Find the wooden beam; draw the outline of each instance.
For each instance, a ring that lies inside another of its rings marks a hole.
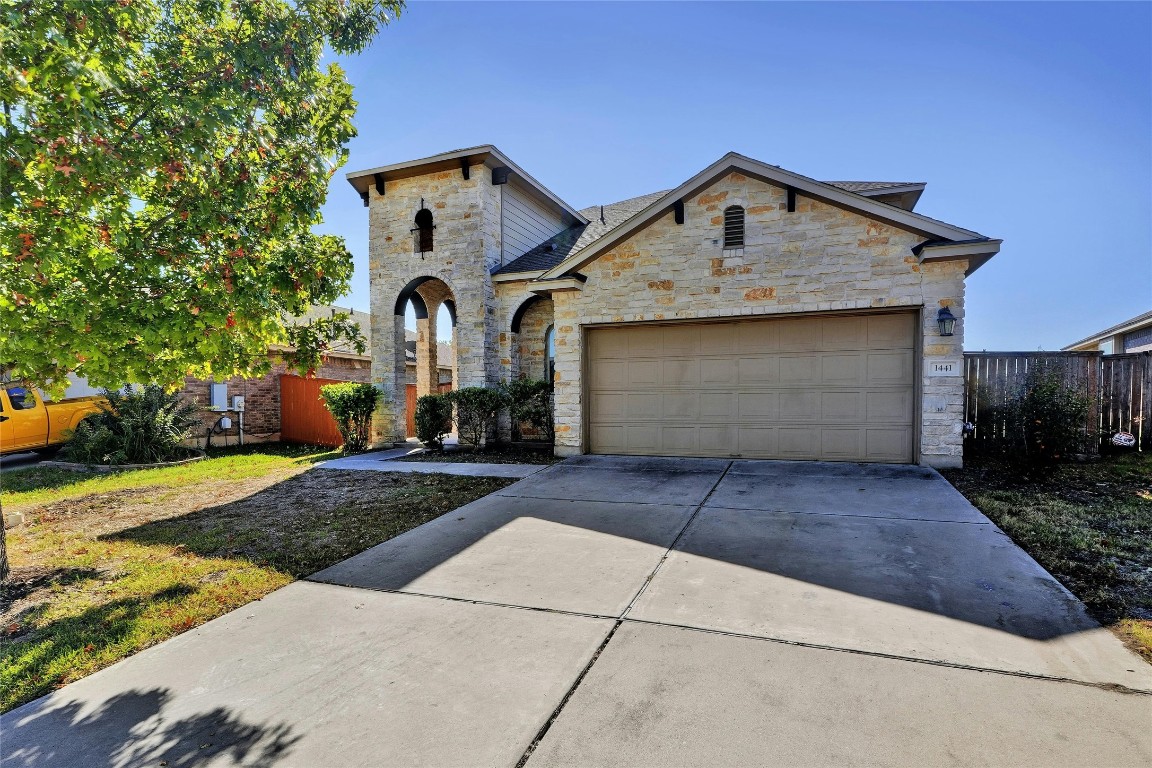
[[[370,204],[369,199],[369,195],[368,191],[365,191],[360,194],[364,207],[369,207]]]
[[[684,203],[682,199],[675,201],[674,206],[675,220],[676,224],[680,225],[684,224],[685,217],[684,210]]]
[[[796,190],[791,187],[787,187],[787,212],[795,212],[796,208]]]
[[[373,175],[376,190],[379,195],[385,195],[385,180],[383,174],[377,173]]]
[[[463,179],[466,180],[470,179],[470,166],[468,157],[462,157],[460,160],[462,175]]]

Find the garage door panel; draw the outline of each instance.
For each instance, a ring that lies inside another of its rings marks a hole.
[[[899,351],[873,352],[867,355],[866,376],[868,384],[875,384],[888,383],[906,386],[912,380],[914,356],[912,350]]]
[[[625,327],[589,330],[589,436],[592,452],[859,461],[909,462],[913,459],[916,314],[775,318],[712,323]]]
[[[821,333],[821,349],[825,351],[844,350],[862,350],[868,348],[868,331],[866,323],[861,323],[858,318],[844,317],[842,318],[829,318],[820,323]]]
[[[865,420],[869,423],[891,423],[911,425],[913,416],[913,403],[914,399],[911,392],[906,390],[881,390],[866,392],[865,397],[866,403]]]
[[[701,385],[700,374],[700,359],[673,358],[662,360],[662,385],[668,387],[688,387],[697,388]]]
[[[890,348],[901,349],[910,347],[910,340],[915,337],[916,316],[910,313],[873,315],[866,318],[867,336],[867,347],[871,349],[881,349]]]
[[[821,357],[822,368],[819,383],[825,385],[850,386],[857,386],[865,383],[868,357],[862,353],[855,354],[828,354]]]
[[[812,385],[818,383],[821,375],[822,363],[820,356],[816,354],[784,354],[779,357],[779,380],[782,385]]]

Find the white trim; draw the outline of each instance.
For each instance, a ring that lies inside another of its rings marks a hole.
[[[970,243],[951,243],[926,245],[921,249],[919,257],[920,264],[926,261],[935,261],[952,260],[994,255],[999,252],[999,248],[1003,241],[998,239]]]
[[[761,179],[777,186],[790,187],[803,195],[827,202],[929,237],[950,240],[980,239],[980,234],[893,206],[833,186],[735,153],[729,153],[624,222],[610,230],[544,274],[543,280],[559,278],[583,267],[608,250],[641,230],[668,210],[676,201],[693,197],[723,175],[735,171]]]
[[[537,270],[533,271],[529,271],[510,273],[500,273],[491,275],[491,279],[495,283],[518,282],[523,281],[534,280],[544,274],[544,270]]]
[[[584,280],[574,277],[564,277],[551,279],[544,281],[535,280],[529,283],[528,290],[539,295],[549,295],[553,293],[560,292],[579,291],[583,289],[584,284]]]

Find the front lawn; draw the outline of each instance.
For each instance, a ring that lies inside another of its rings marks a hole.
[[[508,479],[306,469],[317,460],[334,456],[323,449],[277,446],[250,446],[246,449],[216,452],[206,461],[175,467],[95,476],[45,468],[20,469],[0,475],[0,501],[5,511],[22,511],[28,522],[7,532],[12,574],[0,587],[0,712],[8,710],[233,609],[513,482]]]
[[[1128,645],[1152,662],[1152,455],[1145,453],[1103,459],[1095,462],[1062,465],[1048,481],[1025,482],[1005,466],[989,460],[967,461],[964,470],[944,470],[945,477],[1008,535],[1085,603],[1092,616],[1115,631]]]

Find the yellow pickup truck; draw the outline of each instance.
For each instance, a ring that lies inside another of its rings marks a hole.
[[[0,385],[0,454],[31,451],[49,455],[59,450],[82,419],[101,410],[101,405],[107,402],[104,398],[96,396],[74,398],[55,402],[45,402],[34,388],[14,384]]]

